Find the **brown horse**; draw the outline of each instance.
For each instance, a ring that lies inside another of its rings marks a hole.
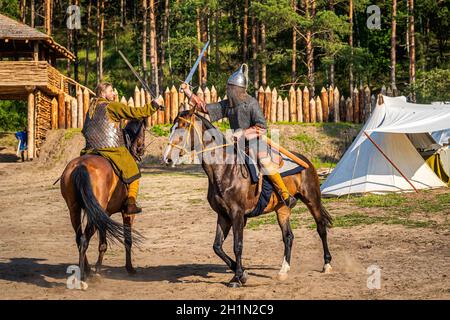
[[[212,161],[206,161],[206,157],[201,157],[201,164],[208,177],[209,182],[207,198],[213,210],[218,214],[216,234],[213,249],[217,254],[235,274],[228,285],[232,287],[239,287],[247,281],[248,275],[243,267],[241,259],[243,248],[243,231],[248,218],[247,214],[257,205],[259,192],[258,184],[252,184],[247,166],[240,161],[229,161],[216,163]],[[225,154],[228,147],[237,148],[234,144],[227,143],[226,137],[206,119],[192,110],[180,112],[175,120],[171,130],[170,141],[164,153],[164,160],[166,164],[176,164],[180,158],[192,152],[198,155],[209,153],[213,158],[219,154]],[[302,170],[300,173],[283,178],[289,192],[305,204],[314,218],[317,226],[317,230],[323,244],[324,258],[323,272],[331,272],[331,257],[327,242],[327,227],[331,226],[332,218],[322,204],[318,175],[314,167],[308,159],[301,155],[296,153],[296,155],[309,164],[309,168]],[[284,205],[279,195],[273,192],[269,202],[263,213],[276,212],[284,243],[284,259],[278,275],[280,280],[286,279],[290,266],[291,252],[294,236],[291,229],[290,222],[291,209]],[[223,251],[222,246],[231,228],[233,229],[235,262]]]
[[[90,272],[90,267],[86,255],[90,240],[97,229],[99,236],[99,254],[95,271],[99,272],[101,268],[103,257],[107,249],[107,241],[113,242],[118,241],[125,244],[126,252],[126,270],[131,274],[135,273],[131,259],[131,248],[133,241],[133,233],[136,243],[141,239],[140,235],[132,231],[134,215],[126,215],[122,211],[128,192],[126,186],[115,173],[109,160],[97,155],[85,155],[76,158],[69,162],[61,176],[60,186],[62,195],[66,202],[69,210],[72,225],[76,234],[76,241],[79,252],[79,265],[83,281]],[[131,120],[126,126],[125,131],[130,138],[132,154],[138,158],[144,153],[145,120]],[[123,225],[111,219],[110,216],[117,212],[122,212],[123,221]],[[87,217],[86,225],[83,232],[82,209]]]

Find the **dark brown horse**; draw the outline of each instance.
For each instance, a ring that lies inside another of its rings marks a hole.
[[[259,192],[258,184],[252,184],[247,165],[237,161],[216,163],[212,161],[205,161],[206,157],[201,157],[201,164],[208,177],[209,182],[207,198],[213,210],[218,214],[216,234],[213,248],[215,252],[235,274],[229,283],[229,287],[239,287],[247,281],[248,275],[243,267],[241,259],[243,248],[243,233],[249,213],[257,204]],[[219,131],[206,119],[191,109],[190,111],[183,111],[177,117],[171,130],[170,141],[164,153],[164,161],[168,164],[176,164],[180,158],[191,152],[198,155],[203,155],[208,152],[213,158],[219,153],[224,154],[230,145],[223,134]],[[308,159],[301,155],[296,153],[296,155],[309,164],[309,168],[301,171],[300,173],[283,178],[290,193],[302,201],[307,207],[314,218],[317,225],[317,230],[323,244],[324,258],[323,272],[331,272],[331,257],[327,242],[327,227],[331,226],[332,218],[322,204],[318,175],[314,167]],[[273,192],[264,213],[275,211],[282,234],[284,245],[284,259],[278,275],[280,280],[286,279],[290,266],[291,252],[294,236],[291,229],[290,222],[291,209],[284,205],[277,193]],[[222,246],[231,228],[233,229],[235,262],[223,251]]]
[[[135,215],[125,215],[122,211],[128,192],[126,186],[115,173],[109,160],[97,155],[85,155],[76,158],[69,162],[61,176],[60,186],[62,195],[66,202],[69,210],[72,225],[76,234],[76,241],[79,252],[79,265],[83,281],[90,272],[90,267],[86,254],[91,237],[97,230],[99,235],[99,254],[95,271],[99,272],[101,268],[103,257],[107,249],[107,243],[117,241],[125,244],[126,252],[126,269],[131,274],[135,273],[131,259],[131,248],[133,240],[132,226]],[[145,120],[131,120],[126,126],[125,131],[130,138],[132,154],[136,157],[141,157],[144,151]],[[123,221],[123,225],[111,219],[111,215],[118,212],[122,212]],[[87,218],[84,230],[83,223],[82,211],[83,209]],[[140,239],[140,235],[135,233],[135,241]]]

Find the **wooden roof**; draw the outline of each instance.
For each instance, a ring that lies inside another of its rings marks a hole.
[[[0,39],[17,40],[21,41],[32,40],[39,40],[45,43],[59,54],[59,56],[65,58],[75,61],[75,55],[63,46],[55,42],[52,37],[38,30],[27,25],[10,18],[4,15],[0,14]]]

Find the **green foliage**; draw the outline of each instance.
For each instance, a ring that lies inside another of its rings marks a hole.
[[[415,89],[417,96],[417,100],[422,103],[430,103],[434,101],[450,101],[450,69],[440,69],[436,68],[429,71],[425,71],[419,70],[417,74],[416,80],[416,84],[413,88]]]
[[[170,134],[170,129],[171,125],[167,124],[165,125],[155,125],[150,128],[150,131],[157,136],[162,137],[168,137]]]
[[[27,118],[27,106],[26,101],[13,101],[7,100],[1,101],[0,99],[0,131],[16,131],[25,127]]]

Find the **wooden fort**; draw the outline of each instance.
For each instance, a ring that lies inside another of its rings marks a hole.
[[[28,100],[27,122],[28,140],[28,155],[30,159],[37,157],[48,130],[64,128],[81,128],[88,108],[90,96],[94,94],[92,91],[56,70],[56,60],[65,59],[70,62],[75,60],[75,56],[67,49],[53,40],[50,36],[19,22],[0,14],[0,100]]]

